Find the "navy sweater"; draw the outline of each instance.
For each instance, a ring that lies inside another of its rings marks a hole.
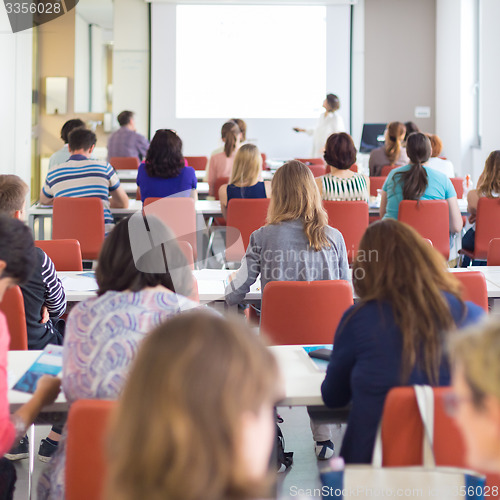
[[[347,463],[371,463],[374,443],[386,395],[392,387],[404,385],[429,384],[428,378],[421,370],[414,368],[407,383],[401,384],[400,379],[402,348],[402,337],[399,327],[395,324],[391,304],[371,301],[363,305],[353,305],[344,315],[337,330],[334,349],[322,387],[322,396],[326,405],[333,408],[345,406],[352,400],[352,407],[340,453]],[[458,327],[463,327],[478,320],[485,312],[472,302],[466,302],[465,312],[456,297],[445,293],[453,317]],[[450,372],[447,360],[443,359],[440,366],[438,386],[446,386],[450,384]]]

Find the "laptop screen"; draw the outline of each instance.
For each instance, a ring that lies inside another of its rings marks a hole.
[[[360,153],[370,153],[374,149],[379,147],[383,145],[385,141],[384,134],[387,124],[383,123],[364,123],[363,128],[360,149]]]

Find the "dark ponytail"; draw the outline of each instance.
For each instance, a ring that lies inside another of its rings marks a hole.
[[[428,179],[427,174],[422,164],[428,161],[431,153],[431,145],[429,140],[424,133],[415,132],[409,135],[407,141],[407,154],[410,159],[411,165],[410,170],[396,173],[394,177],[399,176],[398,182],[403,183],[402,191],[404,200],[419,200],[424,193],[428,185]]]
[[[232,155],[236,148],[237,139],[241,132],[238,126],[235,122],[231,121],[225,123],[222,128],[221,132],[221,136],[225,143],[224,146],[224,150],[225,154],[228,158]]]

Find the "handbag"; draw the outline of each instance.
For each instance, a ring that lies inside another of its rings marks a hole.
[[[471,470],[453,467],[436,466],[433,449],[434,421],[434,400],[432,386],[414,386],[418,407],[424,428],[423,439],[423,466],[383,467],[381,425],[379,425],[373,453],[371,465],[347,465],[341,470],[329,470],[321,472],[322,488],[321,493],[324,498],[368,498],[372,499],[407,498],[442,500],[463,499],[483,499],[485,494],[485,476]]]

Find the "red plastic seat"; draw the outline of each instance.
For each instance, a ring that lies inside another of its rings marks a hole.
[[[266,224],[267,213],[270,200],[268,197],[261,199],[231,199],[228,204],[227,210],[226,255],[226,261],[233,262],[241,260],[248,246],[251,233],[258,229]]]
[[[399,167],[392,165],[387,165],[382,167],[381,174],[382,177],[387,177],[391,171]]]
[[[208,162],[208,157],[204,156],[186,156],[183,158],[187,161],[188,165],[199,171],[205,170]]]
[[[370,184],[370,196],[377,196],[377,190],[381,190],[387,178],[388,177],[380,176],[373,176],[369,178]]]
[[[153,215],[157,217],[169,228],[172,230],[178,241],[187,241],[191,246],[193,250],[195,261],[197,258],[197,237],[195,201],[189,197],[167,197],[165,198],[145,198],[143,211],[146,217]]]
[[[402,200],[399,205],[398,220],[412,226],[422,237],[430,240],[435,248],[448,260],[450,247],[449,232],[449,208],[446,200],[425,200],[421,201],[407,200]]]
[[[35,241],[35,246],[43,250],[47,254],[54,264],[56,271],[82,271],[82,255],[79,241],[74,239],[61,239],[57,240],[39,240]]]
[[[490,241],[488,249],[487,260],[487,266],[500,266],[500,238],[495,238]]]
[[[70,500],[84,500],[93,499],[98,500],[104,498],[104,488],[106,480],[107,468],[106,448],[107,428],[112,411],[116,405],[116,401],[102,400],[79,400],[73,403],[70,409],[67,424],[66,460],[65,469],[65,499]]]
[[[495,238],[500,238],[500,198],[492,198],[480,197],[478,203],[476,218],[475,247],[473,253],[463,249],[459,252],[475,260],[483,260],[487,259],[490,241]]]
[[[326,174],[326,167],[325,165],[315,164],[309,164],[311,165],[307,165],[313,174],[315,178],[322,176]]]
[[[268,335],[274,344],[279,345],[329,344],[333,342],[335,332],[343,314],[353,303],[353,292],[349,282],[341,280],[333,281],[279,281],[269,282],[264,289],[262,300],[261,323],[261,331]]]
[[[463,185],[464,179],[462,178],[450,178],[451,181],[455,189],[457,196],[458,200],[463,198],[464,189],[463,191]]]
[[[86,260],[97,260],[105,235],[103,203],[99,198],[82,198],[58,197],[54,199],[53,208],[53,221],[52,238],[55,240],[75,239],[79,241],[81,248],[82,258]]]
[[[140,163],[138,157],[111,157],[109,162],[115,170],[137,170]]]
[[[464,301],[470,301],[483,308],[488,313],[488,297],[486,280],[484,274],[480,271],[468,271],[466,272],[456,272],[452,274],[462,283],[463,289],[462,297]]]
[[[28,348],[27,328],[24,304],[23,296],[19,286],[14,286],[6,290],[2,301],[0,304],[0,309],[4,314],[6,318],[10,335],[10,341],[9,350],[27,350]]]
[[[339,230],[344,238],[346,246],[348,258],[348,262],[352,263],[356,254],[360,241],[369,223],[369,213],[368,204],[363,201],[324,201],[323,204],[328,216],[328,221],[329,225]]]
[[[354,164],[350,167],[350,170],[357,173],[358,171],[358,167],[356,163]]]

